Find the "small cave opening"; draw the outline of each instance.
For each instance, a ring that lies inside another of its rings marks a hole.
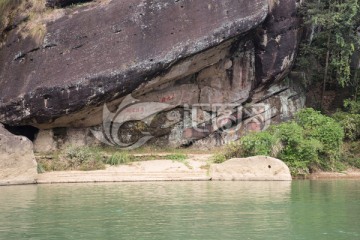
[[[47,0],[46,2],[46,6],[49,7],[54,8],[58,7],[59,8],[72,7],[70,6],[78,5],[89,2],[94,1],[95,0]]]
[[[35,127],[29,125],[21,126],[16,126],[6,125],[5,123],[5,129],[9,131],[11,133],[15,135],[18,135],[27,137],[29,140],[34,141],[39,131],[39,129]]]

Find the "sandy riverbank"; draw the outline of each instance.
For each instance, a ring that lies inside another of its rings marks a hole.
[[[124,171],[125,168],[121,167],[110,167],[105,170],[91,171],[76,171],[54,172],[39,174],[36,183],[41,184],[68,183],[81,183],[104,182],[136,182],[159,181],[210,181],[212,176],[209,176],[207,170],[199,170],[195,171],[187,170],[182,170],[182,166],[176,169],[172,167],[163,172],[157,171],[146,171],[142,170],[138,172],[132,171]],[[310,174],[306,179],[313,180],[349,179],[360,179],[360,171],[349,170],[349,171],[339,173],[335,172],[322,172]]]
[[[91,171],[76,171],[54,172],[39,174],[36,183],[41,184],[68,183],[81,183],[104,182],[136,182],[159,181],[210,181],[212,176],[209,176],[207,170],[196,170],[198,171],[184,170],[179,165],[178,169],[174,168],[176,164],[172,167],[163,172],[157,171],[147,171],[142,170],[137,172],[133,171],[127,171],[122,167],[110,167],[105,170]],[[333,172],[322,172],[310,174],[306,179],[313,180],[349,179],[360,179],[360,170],[349,170],[341,173]]]
[[[185,161],[163,160],[158,160],[135,162],[127,165],[113,166],[108,166],[105,170],[87,171],[68,171],[50,172],[39,174],[36,182],[39,184],[64,183],[79,183],[102,182],[131,182],[154,181],[209,181],[213,179],[209,170],[209,160],[212,155],[210,154],[190,154],[188,159]],[[314,180],[329,179],[360,179],[360,169],[348,169],[347,171],[339,172],[321,172],[313,173],[306,177],[306,179]]]
[[[116,166],[107,166],[105,170],[85,171],[65,171],[47,172],[38,174],[34,182],[32,183],[43,184],[70,183],[83,183],[106,182],[135,182],[158,181],[208,181],[212,180],[211,172],[209,171],[210,165],[209,159],[211,158],[212,154],[189,154],[187,159],[183,161],[169,160],[157,160],[133,162],[129,164]],[[305,178],[312,180],[333,179],[360,179],[360,169],[351,169],[341,172],[321,172],[313,173]],[[23,183],[21,182],[13,183],[12,184],[29,184],[29,182]],[[230,170],[224,173],[226,174],[230,174]],[[10,184],[2,183],[1,185],[10,185]],[[260,173],[251,173],[255,175]]]
[[[208,161],[212,154],[189,154],[187,161],[163,160],[155,160],[134,162],[126,165],[112,166],[107,166],[106,170],[86,171],[69,171],[49,172],[43,173],[38,175],[36,182],[40,184],[61,183],[96,182],[126,182],[149,181],[205,181],[212,180],[208,173],[208,167],[209,169]]]

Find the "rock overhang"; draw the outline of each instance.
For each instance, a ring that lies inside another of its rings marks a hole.
[[[150,1],[130,0],[125,2],[112,1],[108,4],[97,7],[85,8],[47,24],[47,33],[43,42],[39,45],[28,38],[13,43],[0,51],[0,95],[0,121],[5,123],[20,124],[25,121],[46,122],[58,117],[81,110],[85,107],[99,105],[130,93],[143,83],[166,72],[176,63],[234,37],[245,33],[259,25],[268,15],[268,0],[262,0],[224,0],[220,2],[215,0],[201,1],[192,0],[184,1]],[[18,38],[14,30],[9,36],[8,40]]]

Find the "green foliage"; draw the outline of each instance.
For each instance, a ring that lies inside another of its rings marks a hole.
[[[288,122],[273,126],[266,131],[257,133],[252,133],[243,137],[240,141],[230,144],[223,155],[216,156],[215,160],[221,161],[233,157],[246,157],[258,155],[265,155],[278,158],[286,162],[294,175],[301,174],[307,174],[312,168],[331,169],[335,169],[339,166],[339,162],[344,133],[342,127],[334,119],[327,117],[312,109],[304,109],[297,114],[295,121]]]
[[[94,147],[73,147],[71,146],[59,152],[48,153],[45,155],[40,155],[37,157],[38,167],[38,172],[41,173],[49,171],[85,170],[95,170],[104,169],[106,164],[114,166],[131,163],[137,161],[162,160],[170,160],[182,162],[190,168],[190,166],[187,161],[188,157],[186,154],[176,153],[165,155],[132,154],[126,151],[120,151],[114,148]]]
[[[308,139],[312,138],[317,140],[323,144],[323,153],[330,157],[335,157],[340,150],[341,146],[344,136],[344,132],[340,124],[331,118],[321,114],[321,113],[310,108],[300,111],[296,116],[296,121],[304,130],[304,137]]]
[[[283,160],[288,163],[291,169],[296,169],[296,172],[299,173],[307,172],[307,166],[319,163],[319,151],[322,150],[322,145],[320,141],[316,139],[310,138],[309,139],[305,137],[306,134],[304,128],[295,122],[288,122],[290,123],[285,123],[275,126],[270,129],[270,132],[274,134],[280,141],[282,145],[282,149],[278,153],[273,155]]]
[[[105,166],[103,162],[102,161],[102,157],[98,150],[99,149],[88,147],[75,147],[71,146],[67,148],[66,148],[63,154],[63,156],[67,161],[67,169],[76,169],[88,171],[88,170],[92,170],[103,169]]]
[[[165,158],[166,159],[180,161],[186,160],[188,157],[187,155],[178,153],[173,153],[175,154],[166,155]]]
[[[215,163],[219,164],[225,162],[227,159],[226,155],[222,153],[218,153],[216,154],[212,157],[212,161]]]
[[[271,155],[272,151],[272,146],[276,145],[276,141],[277,141],[276,137],[272,134],[269,132],[265,131],[263,132],[255,133],[251,133],[248,135],[243,137],[240,141],[241,151],[243,156],[246,157],[258,155]]]
[[[81,170],[85,171],[103,169],[105,168],[105,164],[103,162],[103,158],[98,149],[90,147],[77,147],[69,146],[61,152],[57,152],[53,153],[53,155],[45,157],[39,158],[37,159],[38,165],[38,172],[40,173],[50,171],[58,171],[77,170]]]
[[[319,167],[327,170],[332,169],[336,169],[336,163],[340,157],[341,147],[343,142],[344,136],[344,131],[340,124],[331,118],[321,114],[313,109],[305,109],[296,114],[296,121],[304,130],[304,139],[307,139],[308,141],[312,141],[318,152],[318,156],[319,160],[317,162]],[[309,143],[308,147],[310,148],[313,146]],[[318,144],[315,144],[315,141],[318,141]],[[311,164],[315,164],[312,160]]]
[[[106,164],[113,165],[127,164],[128,163],[132,161],[132,156],[125,152],[115,152],[112,156],[107,159]]]
[[[360,101],[357,101],[348,99],[344,101],[344,106],[348,112],[355,114],[360,114]]]
[[[306,79],[312,83],[320,82],[337,84],[342,87],[347,86],[358,86],[359,79],[351,76],[351,58],[353,54],[359,47],[360,39],[357,33],[356,28],[360,22],[359,0],[306,0],[302,6],[300,12],[304,18],[306,27],[311,31],[306,41],[301,44],[297,65],[298,69],[302,71],[306,74]]]
[[[43,165],[43,163],[38,163],[37,166],[37,173],[41,174],[42,173],[46,172],[46,170]]]
[[[357,168],[360,168],[360,141],[357,141],[353,142],[348,142],[344,144],[344,147],[342,156],[342,160],[344,163]]]
[[[349,113],[343,112],[337,112],[331,116],[340,123],[343,128],[345,132],[345,138],[348,140],[354,141],[355,140],[360,139],[360,114]]]

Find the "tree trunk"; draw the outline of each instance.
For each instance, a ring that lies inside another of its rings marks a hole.
[[[327,49],[326,60],[324,76],[323,83],[323,87],[321,97],[321,109],[324,110],[324,99],[326,88],[326,83],[328,76],[329,65],[330,51],[330,33],[328,36],[327,45]]]
[[[354,96],[354,101],[356,102],[357,100],[359,88],[358,74],[358,70],[357,68],[355,69],[354,80],[353,78],[354,83],[354,87],[355,91]]]

